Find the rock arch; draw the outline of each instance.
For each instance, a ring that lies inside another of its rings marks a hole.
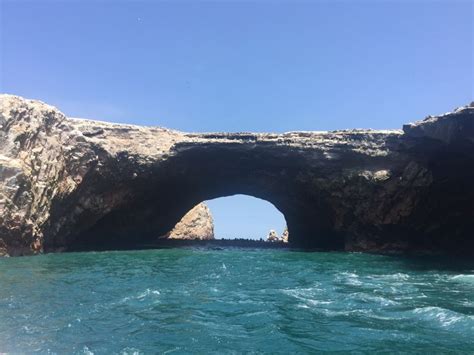
[[[473,252],[474,202],[474,107],[464,107],[446,115],[435,117],[391,131],[356,130],[328,132],[292,132],[281,134],[226,133],[190,134],[161,128],[133,126],[67,118],[52,106],[4,94],[1,98],[0,174],[0,249],[9,254],[24,254],[42,251],[73,250],[81,244],[101,243],[112,245],[124,242],[148,240],[169,231],[190,208],[204,200],[236,194],[245,194],[269,201],[286,217],[292,246],[330,250]]]
[[[73,222],[68,222],[56,237],[45,241],[45,247],[74,249],[78,246],[108,243],[116,245],[122,242],[129,243],[132,236],[138,244],[152,240],[168,231],[188,211],[198,203],[206,200],[238,194],[253,196],[270,202],[284,215],[291,235],[291,242],[297,247],[315,247],[327,249],[339,249],[343,247],[343,238],[330,227],[329,206],[324,204],[323,198],[316,195],[309,202],[304,187],[297,182],[301,167],[306,164],[297,150],[277,149],[256,146],[250,147],[242,144],[218,145],[204,143],[196,145],[192,149],[178,144],[173,155],[155,167],[140,173],[140,167],[134,157],[126,157],[120,167],[120,179],[116,177],[117,161],[111,168],[104,164],[98,173],[93,170],[85,176],[78,191],[70,197],[56,202],[52,209],[52,221],[66,217],[64,211],[71,210],[70,217]],[[98,209],[91,217],[89,207],[77,215],[71,207],[97,205]],[[310,234],[312,238],[297,238]],[[101,212],[106,212],[99,218]]]

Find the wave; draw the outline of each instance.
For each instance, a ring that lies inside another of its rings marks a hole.
[[[157,290],[146,289],[143,293],[140,293],[137,297],[137,299],[141,299],[151,295],[160,295],[160,292]]]
[[[474,316],[467,315],[460,313],[447,309],[439,307],[431,306],[427,306],[414,309],[412,312],[422,319],[430,322],[435,321],[440,325],[445,328],[460,327],[470,329],[470,331],[474,331]]]
[[[125,297],[118,303],[125,303],[129,301],[136,300],[142,300],[146,298],[151,296],[154,297],[158,296],[161,294],[160,291],[147,288],[146,290],[134,296],[131,296]]]
[[[459,274],[461,275],[452,276],[451,279],[452,280],[459,282],[474,283],[474,275],[472,274]]]
[[[349,272],[343,272],[339,274],[338,275],[336,278],[337,281],[341,281],[346,284],[353,286],[359,286],[363,284],[359,279],[359,275]]]
[[[403,273],[394,273],[396,274],[380,275],[383,277],[390,280],[401,281],[405,281],[409,279],[411,277],[407,274]]]
[[[297,308],[313,308],[319,306],[325,306],[333,303],[333,300],[324,299],[324,296],[321,295],[322,289],[317,287],[312,287],[308,288],[303,288],[287,289],[279,290],[284,294],[288,296],[292,297],[301,302],[297,304]]]
[[[84,346],[82,350],[82,354],[87,355],[94,355],[94,352],[90,350],[87,346]]]
[[[352,295],[355,300],[359,300],[369,302],[377,303],[383,306],[388,306],[397,305],[400,303],[399,302],[380,296],[373,295],[366,293],[355,293]]]
[[[368,276],[368,279],[379,281],[386,281],[391,282],[402,281],[406,281],[410,279],[410,275],[403,273],[396,273],[394,274],[388,274],[372,275]]]

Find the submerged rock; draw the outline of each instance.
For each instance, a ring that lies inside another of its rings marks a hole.
[[[152,242],[172,229],[187,212],[202,201],[235,194],[245,194],[267,200],[283,213],[287,222],[291,244],[303,248],[392,252],[437,252],[474,254],[474,108],[466,106],[449,113],[404,126],[403,130],[348,130],[328,132],[289,132],[280,134],[250,133],[185,133],[157,127],[145,127],[69,118],[53,107],[41,102],[10,95],[0,95],[0,254],[21,255],[52,251],[104,248]]]
[[[212,216],[206,204],[200,203],[188,212],[165,237],[171,239],[192,239],[209,240],[214,239],[214,225]]]

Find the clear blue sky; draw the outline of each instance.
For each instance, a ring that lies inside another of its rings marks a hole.
[[[473,100],[473,6],[471,1],[383,1],[182,1],[43,1],[1,0],[1,47],[0,91],[42,100],[55,105],[70,116],[95,118],[110,121],[162,126],[189,131],[262,131],[321,130],[358,127],[375,128],[399,128],[403,123],[450,110]],[[249,201],[235,198],[212,203],[210,208],[249,208]],[[251,222],[238,224],[243,234],[250,234],[258,228]],[[221,233],[231,232],[232,220],[228,217],[219,222]],[[275,225],[280,216],[274,214]]]

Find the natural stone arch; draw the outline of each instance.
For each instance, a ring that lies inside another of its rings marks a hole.
[[[72,223],[66,223],[56,236],[45,241],[46,250],[57,248],[72,250],[77,248],[114,247],[122,244],[151,242],[168,231],[195,205],[206,200],[238,194],[253,196],[271,202],[285,217],[290,235],[290,242],[297,247],[331,249],[342,249],[344,241],[343,236],[335,231],[332,224],[331,207],[317,190],[308,193],[307,181],[298,182],[302,174],[301,169],[307,166],[307,162],[298,150],[290,150],[286,147],[269,149],[264,147],[235,144],[226,145],[202,144],[190,148],[178,145],[174,154],[165,161],[140,173],[134,157],[128,156],[118,161],[114,160],[112,168],[104,164],[99,173],[94,170],[84,177],[81,188],[67,199],[59,201],[53,206],[52,220],[59,220],[65,215],[64,210],[71,210]],[[99,210],[91,215],[90,210],[96,202]],[[89,207],[77,214],[77,205]]]
[[[404,130],[384,131],[360,130],[325,132],[290,132],[282,134],[226,133],[190,134],[154,127],[141,127],[67,118],[56,109],[39,102],[6,95],[0,97],[0,253],[23,254],[76,248],[80,244],[103,242],[106,247],[124,242],[147,240],[168,232],[188,210],[201,201],[238,193],[257,197],[269,201],[286,217],[292,245],[305,248],[383,251],[414,251],[473,252],[474,202],[474,107],[465,107],[448,114],[405,126]]]
[[[99,169],[91,169],[84,177],[78,190],[66,198],[58,201],[53,205],[51,220],[62,222],[56,233],[47,232],[49,236],[44,245],[46,250],[116,247],[121,245],[140,244],[152,241],[172,228],[186,212],[201,201],[237,194],[253,196],[270,202],[283,214],[287,222],[291,244],[297,247],[327,250],[340,250],[345,248],[347,235],[337,223],[349,223],[343,218],[358,220],[351,214],[358,202],[367,199],[363,209],[370,209],[370,203],[381,203],[383,197],[374,192],[378,189],[383,195],[389,169],[403,175],[404,157],[387,156],[378,152],[372,155],[347,148],[324,151],[316,151],[299,146],[257,144],[253,136],[239,134],[233,135],[211,135],[217,142],[208,140],[176,143],[166,159],[144,167],[141,156],[119,153],[117,160],[105,155]],[[84,210],[77,213],[77,206],[85,206]],[[383,144],[396,144],[388,139]]]

